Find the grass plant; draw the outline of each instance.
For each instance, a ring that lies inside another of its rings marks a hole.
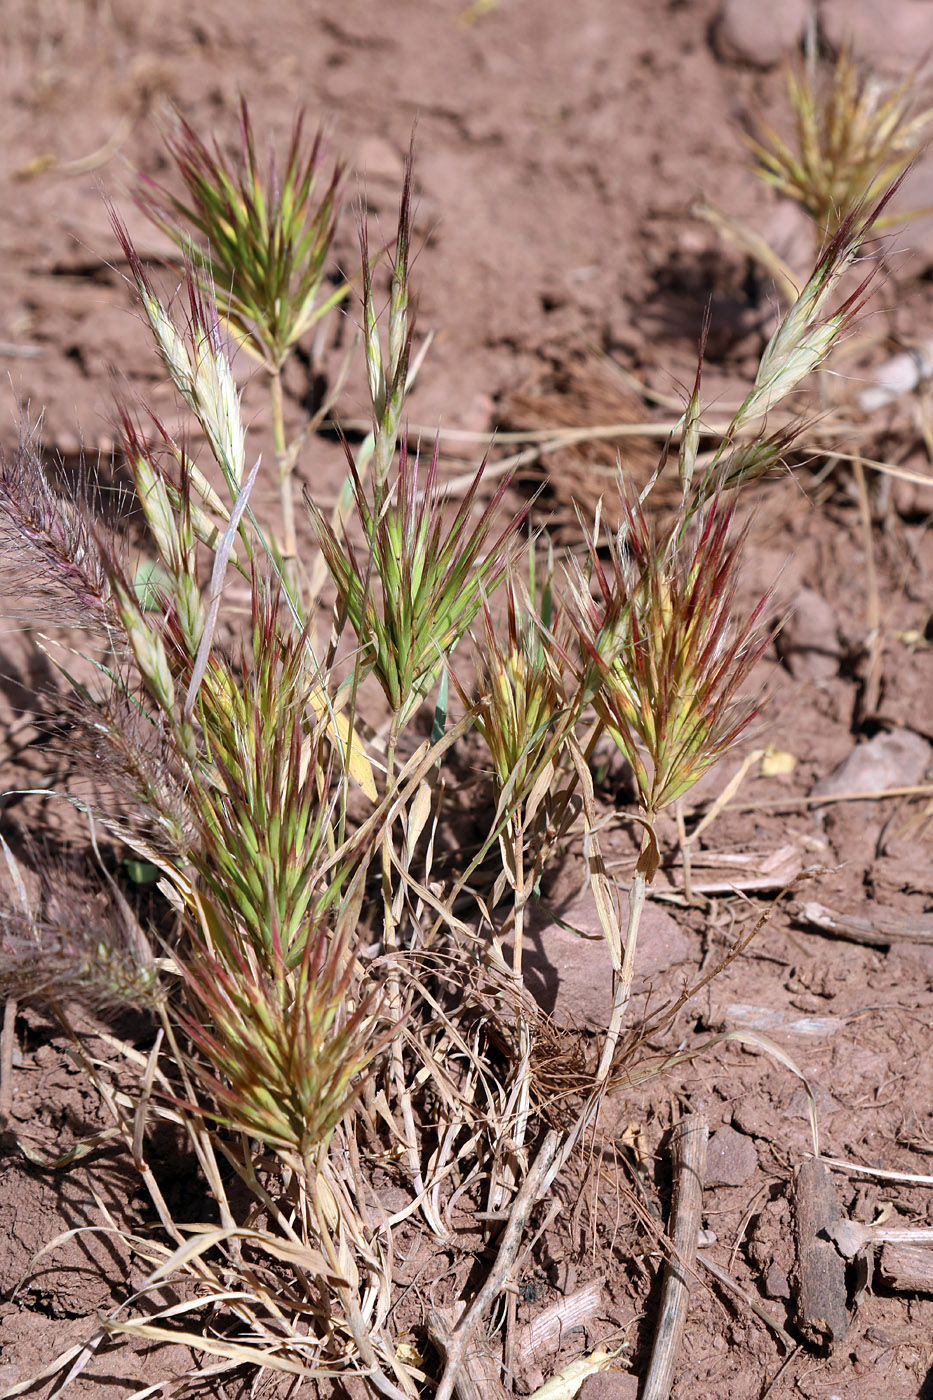
[[[3,966],[10,993],[44,995],[75,1039],[77,1053],[150,1193],[158,1228],[127,1239],[148,1270],[149,1316],[108,1315],[97,1332],[184,1342],[214,1356],[214,1375],[245,1363],[298,1377],[355,1376],[391,1400],[423,1393],[421,1370],[398,1343],[395,1226],[407,1218],[445,1250],[455,1248],[456,1211],[485,1197],[494,1261],[447,1338],[436,1396],[448,1400],[476,1330],[507,1289],[533,1210],[546,1194],[561,1194],[568,1160],[619,1073],[640,916],[657,863],[656,818],[743,735],[759,704],[741,691],[769,638],[765,602],[736,617],[735,598],[745,539],[735,505],[749,483],[778,468],[787,436],[769,435],[761,415],[794,390],[846,330],[866,290],[840,293],[879,207],[844,219],[764,354],[756,381],[711,458],[700,463],[701,377],[652,482],[637,500],[623,493],[621,529],[603,537],[597,520],[562,578],[537,563],[540,541],[524,532],[529,505],[506,514],[507,477],[488,494],[481,465],[459,506],[446,500],[436,451],[411,446],[403,434],[414,338],[409,306],[411,168],[406,177],[389,271],[387,326],[377,312],[377,276],[362,230],[362,325],[372,413],[371,470],[349,461],[350,510],[343,524],[307,505],[336,598],[327,656],[317,657],[290,574],[294,538],[277,548],[249,508],[258,468],[230,365],[237,341],[248,342],[279,389],[282,358],[319,315],[337,183],[314,203],[321,144],[305,149],[299,123],[281,179],[258,161],[244,108],[242,162],[235,169],[184,126],[171,148],[189,194],[184,202],[150,190],[151,207],[186,252],[186,310],[164,305],[121,224],[116,225],[157,353],[184,407],[198,420],[214,469],[196,464],[183,438],[145,411],[122,407],[122,448],[145,519],[152,567],[140,592],[123,541],[100,523],[88,494],[62,498],[49,486],[34,439],[0,473],[4,576],[32,582],[36,617],[67,602],[87,626],[96,682],[73,688],[73,752],[94,773],[95,791],[75,801],[116,841],[155,867],[173,933],[138,928],[118,945],[157,1030],[146,1054],[113,1041],[121,1088],[73,1033],[66,998],[89,993],[88,960],[74,953],[70,986],[61,968],[69,934],[26,898],[2,915]],[[546,1035],[522,972],[524,912],[555,850],[580,841],[616,984],[611,1018],[594,1053],[582,1045],[560,1127],[533,1069]],[[623,922],[600,856],[591,759],[601,734],[609,733],[633,769],[643,840]],[[487,756],[493,794],[484,835],[465,853],[442,820],[449,758],[471,732]],[[213,1218],[176,1221],[147,1160],[147,1130],[161,1121],[181,1133],[199,1165]],[[224,623],[224,584],[235,571],[251,591],[251,625],[244,635]],[[676,471],[680,505],[664,519],[652,512],[653,483]],[[405,1189],[407,1205],[389,1214],[374,1183],[387,1176]],[[94,1340],[58,1361],[74,1379],[92,1353]],[[280,259],[261,279],[258,229]],[[224,1180],[232,1169],[250,1205],[233,1207]],[[24,980],[24,946],[34,949],[37,977]],[[173,1285],[187,1301],[171,1305],[159,1291]],[[54,946],[57,975],[42,981]],[[280,468],[287,457],[276,414]]]
[[[786,142],[772,126],[763,124],[757,137],[748,138],[759,178],[799,204],[813,220],[819,240],[831,238],[856,209],[867,211],[921,153],[930,136],[933,109],[918,103],[916,72],[893,84],[887,83],[858,63],[850,47],[843,46],[832,64],[822,69],[812,46],[803,65],[787,67],[787,93],[793,120],[793,138]],[[921,212],[882,215],[874,227],[880,230],[890,223],[903,222]]]
[[[296,119],[284,160],[279,164],[272,149],[265,159],[259,158],[246,99],[242,99],[239,154],[229,159],[216,143],[208,144],[179,116],[166,139],[167,150],[185,192],[181,195],[145,176],[138,193],[140,206],[179,248],[200,293],[210,298],[220,319],[239,344],[264,366],[269,378],[282,519],[282,551],[293,586],[297,581],[295,506],[292,478],[296,459],[286,437],[282,375],[285,362],[296,345],[329,311],[346,299],[350,285],[339,279],[335,290],[328,290],[334,236],[341,209],[344,171],[340,162],[329,163],[324,132],[305,140],[303,114]]]
[[[744,133],[755,174],[766,184],[799,205],[812,221],[815,247],[821,250],[857,218],[871,218],[875,233],[929,214],[929,208],[878,210],[877,205],[897,188],[913,163],[922,156],[933,130],[933,108],[924,102],[916,69],[898,83],[888,83],[844,45],[831,62],[823,62],[814,37],[810,36],[803,61],[786,65],[786,83],[793,130],[786,138],[771,124],[760,120],[754,133]],[[791,267],[767,239],[714,204],[704,200],[697,203],[696,211],[765,270],[773,280],[784,306],[795,304],[803,268]]]

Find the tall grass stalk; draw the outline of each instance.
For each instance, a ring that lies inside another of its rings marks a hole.
[[[618,531],[607,539],[608,566],[601,560],[596,532],[590,536],[588,565],[574,564],[568,575],[569,597],[566,607],[576,627],[578,703],[589,704],[630,764],[635,777],[644,834],[630,892],[624,937],[617,931],[604,896],[599,904],[617,978],[612,1013],[598,1071],[599,1080],[607,1080],[630,999],[639,928],[647,892],[659,864],[654,824],[659,813],[685,795],[702,774],[741,738],[759,706],[741,697],[740,690],[769,640],[765,597],[743,620],[734,620],[734,603],[745,537],[734,529],[735,500],[750,484],[773,471],[789,442],[787,435],[769,439],[764,428],[749,442],[736,442],[745,425],[792,393],[822,361],[862,307],[872,271],[839,304],[833,299],[841,280],[861,255],[867,233],[891,196],[889,190],[871,211],[855,209],[838,228],[797,299],[779,323],[763,353],[754,382],[702,476],[696,472],[701,407],[699,371],[683,420],[677,465],[682,491],[681,508],[668,525],[658,528],[645,511],[653,482],[637,501],[623,496],[623,521]],[[666,448],[658,472],[668,466]]]

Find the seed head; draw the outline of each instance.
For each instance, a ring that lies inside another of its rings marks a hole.
[[[659,533],[637,503],[624,502],[625,515],[620,531],[609,539],[609,571],[591,546],[590,576],[578,567],[569,575],[580,654],[578,679],[584,698],[590,702],[633,768],[641,805],[650,817],[685,793],[717,758],[736,742],[759,708],[759,702],[736,695],[770,638],[762,623],[766,599],[738,625],[732,616],[743,535],[732,536],[733,512],[717,495],[686,533],[679,519]]]

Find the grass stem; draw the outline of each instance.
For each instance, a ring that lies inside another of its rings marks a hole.
[[[280,504],[282,519],[282,553],[285,578],[291,589],[297,593],[298,587],[297,566],[297,542],[293,482],[294,462],[288,450],[284,422],[284,394],[280,367],[270,372],[270,380],[274,441],[279,482]]]
[[[629,893],[628,915],[621,968],[615,980],[612,1009],[606,1037],[597,1073],[597,1082],[604,1082],[608,1077],[630,999],[638,934],[647,892],[648,877],[644,871],[636,869]]]

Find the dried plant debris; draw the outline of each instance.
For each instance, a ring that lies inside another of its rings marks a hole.
[[[553,429],[555,441],[566,428],[567,444],[541,461],[540,472],[546,482],[546,499],[554,501],[558,509],[550,529],[579,533],[575,504],[588,516],[594,512],[601,498],[610,498],[619,461],[625,478],[636,491],[646,484],[657,462],[657,444],[648,437],[640,437],[629,431],[655,416],[644,400],[627,384],[619,370],[608,357],[582,350],[570,353],[542,379],[507,396],[500,415],[505,428],[537,431]],[[615,427],[624,429],[618,437],[593,435],[574,442],[574,431]],[[657,497],[672,502],[672,489],[664,482]]]
[[[795,1175],[793,1195],[797,1257],[796,1280],[796,1301],[798,1325],[807,1337],[821,1345],[831,1346],[844,1341],[849,1331],[845,1262],[827,1236],[827,1231],[840,1219],[841,1213],[831,1175],[819,1160],[812,1158],[802,1164]]]

